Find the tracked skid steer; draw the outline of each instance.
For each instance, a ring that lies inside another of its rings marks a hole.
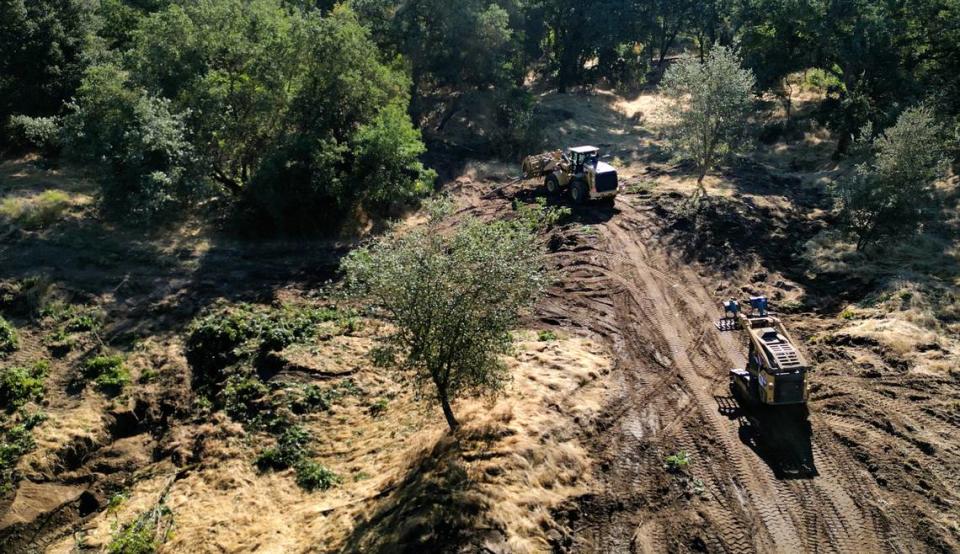
[[[793,340],[778,317],[768,312],[768,300],[764,297],[752,297],[749,301],[749,310],[746,314],[735,299],[724,303],[725,316],[715,324],[720,331],[743,331],[748,337],[749,342],[746,368],[730,370],[730,391],[740,403],[749,406],[805,406],[809,396],[807,378],[809,368],[805,359],[797,349]]]

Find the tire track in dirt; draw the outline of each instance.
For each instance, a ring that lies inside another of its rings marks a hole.
[[[821,470],[819,476],[811,480],[790,481],[778,479],[767,465],[738,438],[738,423],[723,416],[716,407],[716,393],[726,382],[726,368],[740,363],[743,348],[733,335],[708,334],[715,299],[699,281],[699,277],[687,268],[673,268],[662,254],[648,249],[630,231],[645,226],[627,216],[606,224],[603,229],[612,265],[618,275],[610,278],[629,295],[651,326],[640,330],[648,338],[654,335],[666,344],[669,356],[687,392],[694,400],[693,407],[706,425],[732,469],[728,478],[745,491],[748,499],[747,517],[756,519],[760,531],[753,544],[746,546],[743,530],[750,522],[739,521],[728,502],[719,501],[720,507],[707,506],[706,511],[717,527],[717,540],[710,541],[725,551],[771,550],[792,552],[829,550],[839,552],[855,552],[880,550],[879,527],[869,509],[854,501],[854,494],[862,496],[866,491],[842,482],[845,474],[818,448],[814,439],[814,462]],[[712,469],[694,473],[710,489],[721,488],[722,477],[718,479]],[[677,438],[681,446],[701,455],[706,454],[685,429]],[[630,320],[629,313],[620,318]]]
[[[646,295],[653,298],[655,328],[668,342],[671,357],[680,376],[689,386],[690,393],[696,400],[696,405],[728,460],[735,468],[734,476],[749,496],[752,508],[762,521],[764,531],[770,535],[768,545],[794,552],[802,550],[804,545],[788,515],[781,506],[783,499],[779,498],[769,476],[747,460],[743,447],[736,438],[732,438],[729,433],[730,425],[724,416],[712,409],[715,402],[713,391],[716,387],[716,380],[711,381],[697,372],[687,352],[696,350],[690,329],[686,324],[699,322],[684,322],[678,316],[683,313],[682,299],[677,298],[677,293],[685,289],[678,282],[665,291],[661,283],[653,278],[654,272],[647,269],[647,256],[642,248],[637,247],[633,239],[618,226],[607,225],[612,250],[624,253],[633,262],[635,278]],[[757,549],[761,548],[764,544],[754,544]]]
[[[585,331],[606,340],[616,357],[610,385],[611,398],[592,424],[582,430],[582,438],[602,464],[602,490],[582,502],[580,519],[573,524],[574,551],[674,551],[688,530],[673,520],[670,500],[659,500],[662,495],[664,449],[682,447],[704,463],[691,467],[692,478],[701,480],[710,499],[694,504],[702,519],[698,527],[709,552],[872,552],[890,549],[890,523],[881,517],[872,489],[859,483],[861,466],[851,459],[832,460],[831,453],[845,450],[820,419],[812,443],[812,459],[821,473],[812,479],[780,480],[758,453],[740,439],[740,422],[721,413],[717,400],[726,393],[727,368],[741,365],[744,349],[736,334],[715,333],[712,324],[717,300],[692,267],[673,264],[668,254],[650,244],[657,239],[658,220],[644,208],[619,199],[613,214],[589,206],[577,209],[584,221],[593,221],[598,234],[565,230],[565,245],[551,256],[554,266],[565,277],[539,306],[537,316],[545,322]],[[480,208],[488,217],[508,208],[506,204]],[[657,502],[669,511],[661,515]]]

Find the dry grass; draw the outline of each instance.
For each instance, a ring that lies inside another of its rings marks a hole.
[[[71,170],[54,170],[38,167],[36,158],[28,157],[22,159],[3,162],[0,166],[0,223],[11,225],[28,230],[37,230],[46,228],[92,204],[92,195],[93,185]]]
[[[63,462],[64,458],[105,443],[109,437],[107,426],[108,422],[104,414],[104,400],[99,394],[87,394],[74,406],[47,411],[48,419],[39,425],[33,432],[36,448],[21,458],[17,468],[26,478],[37,481],[41,481],[54,479],[64,471]]]
[[[599,410],[606,389],[598,379],[609,371],[610,361],[606,352],[588,340],[577,338],[545,342],[540,341],[532,334],[519,344],[518,355],[510,362],[515,378],[508,394],[492,404],[477,402],[464,403],[462,417],[470,423],[463,429],[467,436],[498,438],[485,447],[497,456],[486,458],[482,456],[467,464],[467,472],[477,483],[478,490],[491,506],[488,516],[494,526],[505,530],[509,552],[542,552],[551,549],[545,538],[546,532],[555,527],[549,510],[568,498],[587,492],[591,484],[591,461],[576,439],[579,423],[590,420]]]
[[[455,407],[464,426],[454,441],[449,435],[438,408],[418,401],[404,384],[402,374],[374,369],[365,356],[373,340],[368,337],[322,341],[307,350],[319,361],[357,369],[351,376],[361,392],[343,397],[328,411],[310,415],[304,423],[315,438],[313,460],[335,471],[343,482],[329,491],[309,493],[297,487],[291,471],[259,473],[252,462],[256,452],[270,441],[266,435],[246,432],[237,424],[219,416],[204,425],[182,428],[172,434],[185,441],[202,436],[204,456],[201,464],[172,485],[166,503],[173,510],[174,534],[163,548],[165,552],[299,552],[366,551],[394,547],[437,534],[452,513],[469,529],[497,528],[511,552],[538,552],[550,550],[544,534],[553,526],[550,509],[570,497],[590,490],[591,461],[575,439],[576,422],[588,420],[599,408],[604,390],[597,380],[611,365],[604,350],[583,339],[570,337],[541,343],[534,332],[523,333],[515,356],[508,360],[515,378],[505,394],[494,400],[466,400]],[[145,466],[126,495],[129,499],[111,513],[102,512],[87,524],[82,544],[97,549],[109,543],[113,526],[130,521],[155,502],[162,486],[177,469],[167,462]],[[53,442],[67,440],[81,430],[55,432],[45,424],[38,432],[39,451],[50,451]],[[68,418],[74,426],[96,432],[98,419],[81,418],[79,412]],[[73,537],[61,541],[52,552],[68,552],[74,545]],[[463,477],[462,490],[450,484],[450,472]],[[402,519],[394,519],[396,510],[404,510]],[[378,332],[373,324],[362,335]]]

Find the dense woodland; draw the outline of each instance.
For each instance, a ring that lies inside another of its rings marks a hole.
[[[436,174],[419,161],[426,149],[419,127],[432,116],[449,117],[462,94],[483,92],[494,109],[499,129],[489,137],[491,154],[516,156],[535,143],[533,86],[565,90],[587,84],[633,90],[659,82],[670,61],[682,52],[702,60],[717,45],[730,46],[756,78],[753,94],[776,94],[789,114],[794,90],[787,77],[803,71],[826,91],[816,116],[839,136],[836,157],[848,155],[864,127],[877,136],[908,108],[922,104],[935,120],[938,140],[955,151],[960,131],[960,3],[955,0],[911,0],[895,3],[872,0],[647,0],[643,1],[495,0],[353,0],[341,3],[270,0],[3,0],[0,7],[0,114],[7,149],[39,147],[46,152],[100,167],[103,214],[115,219],[158,220],[186,204],[192,206],[209,199],[222,199],[261,230],[307,232],[327,229],[357,210],[385,214],[429,192]]]

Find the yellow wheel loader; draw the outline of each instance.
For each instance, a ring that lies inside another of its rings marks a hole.
[[[556,151],[530,156],[524,159],[522,167],[524,179],[544,177],[544,186],[549,194],[556,195],[567,191],[574,203],[582,203],[588,200],[613,200],[619,191],[618,177],[615,168],[601,160],[598,148],[591,146],[570,147],[566,152]]]

